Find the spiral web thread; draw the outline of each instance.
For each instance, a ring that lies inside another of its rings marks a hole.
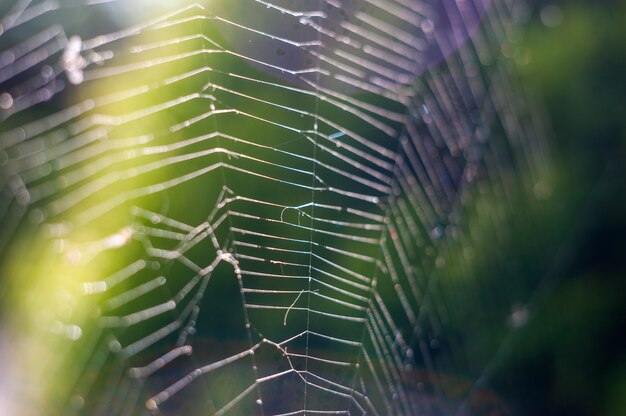
[[[450,414],[467,412],[468,392],[450,374],[463,374],[472,383],[479,379],[485,363],[470,355],[456,326],[466,315],[476,314],[514,330],[507,320],[520,283],[507,277],[507,288],[487,286],[467,300],[462,278],[485,234],[506,239],[505,206],[512,188],[532,189],[548,160],[539,125],[510,76],[520,26],[528,12],[524,1],[452,1],[376,0],[181,2],[164,6],[141,1],[15,1],[3,7],[0,34],[0,178],[2,184],[0,245],[10,262],[38,251],[43,259],[21,268],[2,282],[9,293],[24,284],[44,300],[37,311],[30,305],[11,319],[39,336],[47,357],[45,365],[19,371],[43,386],[32,399],[51,414],[136,414],[393,415]],[[484,195],[496,201],[486,207]],[[497,257],[497,244],[488,250]]]

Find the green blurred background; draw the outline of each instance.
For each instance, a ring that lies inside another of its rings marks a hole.
[[[507,356],[494,371],[495,388],[505,397],[513,397],[514,406],[521,415],[624,415],[626,410],[626,271],[624,260],[626,253],[626,180],[626,2],[618,0],[569,1],[539,2],[524,38],[518,66],[523,82],[546,108],[555,178],[553,194],[540,211],[539,223],[520,245],[528,260],[522,266],[531,270],[534,263],[544,262],[546,279],[535,295],[528,324],[511,335],[507,348]]]

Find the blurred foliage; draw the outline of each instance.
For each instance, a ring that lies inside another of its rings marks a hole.
[[[539,291],[529,323],[514,334],[511,351],[495,373],[496,388],[506,397],[514,398],[514,407],[522,415],[621,415],[626,407],[626,342],[623,332],[626,322],[626,283],[624,266],[626,223],[625,171],[626,115],[626,3],[618,1],[563,1],[557,3],[563,16],[558,25],[545,25],[545,9],[555,4],[539,4],[524,42],[528,59],[520,68],[524,81],[545,105],[551,125],[552,147],[557,179],[549,208],[542,211],[542,227],[535,228],[522,257],[539,259],[549,253],[553,260],[547,264],[547,280]]]

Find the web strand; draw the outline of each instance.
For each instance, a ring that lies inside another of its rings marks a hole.
[[[428,1],[424,0],[294,1],[181,2],[152,9],[119,1],[19,1],[1,9],[0,43],[0,180],[2,184],[0,248],[11,247],[25,229],[49,259],[51,279],[62,295],[44,296],[46,337],[53,333],[52,361],[41,374],[68,373],[68,385],[45,393],[49,402],[64,403],[58,414],[122,414],[197,412],[216,414],[311,415],[388,415],[436,414],[459,408],[448,374],[482,374],[483,367],[469,360],[457,326],[467,305],[480,305],[486,314],[503,312],[496,297],[468,300],[453,280],[466,273],[481,239],[473,221],[482,221],[494,241],[506,240],[507,220],[504,209],[513,188],[530,188],[549,159],[528,107],[519,94],[501,55],[502,45],[514,42],[511,31],[524,8],[519,1]],[[72,26],[71,15],[84,11],[103,19],[104,25]],[[33,292],[45,293],[45,274],[35,265],[19,274],[34,276]],[[28,308],[26,320],[43,319]],[[485,196],[493,196],[495,209],[485,205]],[[121,21],[118,30],[106,32],[116,19]]]

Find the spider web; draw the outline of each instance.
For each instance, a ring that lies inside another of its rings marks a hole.
[[[498,256],[498,243],[506,239],[506,206],[514,189],[536,189],[548,160],[539,125],[510,76],[527,5],[520,1],[314,0],[201,2],[19,1],[3,5],[0,32],[0,178],[2,182],[0,247],[3,253],[3,323],[16,341],[2,349],[8,377],[28,405],[3,398],[19,414],[143,414],[388,415],[487,414],[471,405],[471,391],[499,344],[496,339],[477,354],[466,340],[481,329],[495,325],[504,334],[525,321],[524,296],[538,282],[513,275],[475,286],[468,280],[476,256]]]

